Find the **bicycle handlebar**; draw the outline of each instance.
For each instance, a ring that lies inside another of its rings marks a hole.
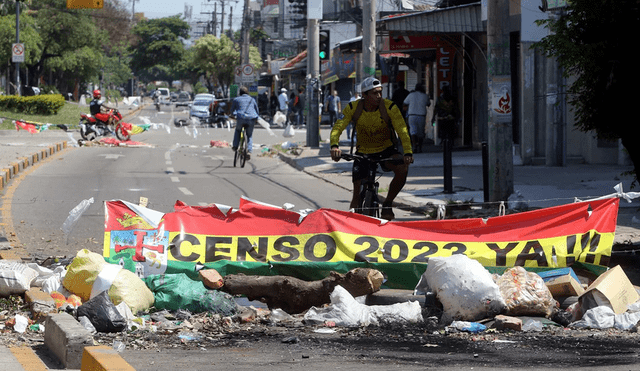
[[[377,156],[369,156],[365,154],[352,154],[342,153],[340,158],[347,160],[347,161],[358,160],[364,160],[375,163],[379,163],[387,161],[396,161],[401,159],[389,158],[380,158]]]

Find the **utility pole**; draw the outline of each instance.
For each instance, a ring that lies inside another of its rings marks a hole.
[[[514,190],[513,177],[513,151],[512,104],[510,50],[509,19],[509,0],[487,0],[487,41],[488,49],[487,53],[488,63],[488,102],[489,106],[488,139],[489,153],[488,157],[489,179],[489,201],[494,202],[507,200]]]
[[[132,0],[132,19],[131,17],[132,22],[135,22],[135,2],[140,0]]]
[[[306,100],[308,109],[307,116],[307,139],[306,137],[307,146],[314,148],[319,147],[319,89],[320,85],[319,52],[319,24],[318,19],[311,19],[309,15],[307,22],[307,38],[308,42],[307,49],[307,98]]]
[[[362,80],[370,76],[375,76],[376,70],[376,14],[377,0],[365,0],[363,3],[363,27],[362,50],[362,65],[363,71]]]
[[[212,15],[212,25],[213,35],[217,37],[217,3],[215,3],[214,6],[214,11]]]
[[[16,0],[16,44],[20,44],[20,24],[19,20],[20,16],[20,2]],[[20,70],[20,62],[16,62],[16,93],[19,97],[21,95],[21,91]]]
[[[308,109],[307,114],[307,139],[306,137],[307,146],[314,148],[319,148],[319,120],[320,116],[319,109],[320,84],[319,29],[319,20],[323,19],[322,8],[322,0],[307,0],[307,87],[306,91],[307,98],[306,100]]]
[[[245,0],[244,3],[243,21],[242,26],[242,36],[241,61],[243,65],[248,64],[249,62],[249,43],[251,23],[251,15],[249,7],[250,3],[250,0]]]

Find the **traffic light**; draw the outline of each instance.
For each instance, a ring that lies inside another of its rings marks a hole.
[[[84,8],[91,9],[102,9],[104,4],[104,0],[67,0],[67,8],[72,9],[80,9]]]
[[[330,58],[331,51],[330,40],[330,31],[326,30],[323,30],[319,31],[319,59],[322,60],[326,60]]]

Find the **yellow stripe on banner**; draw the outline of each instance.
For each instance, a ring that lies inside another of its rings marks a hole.
[[[507,267],[516,265],[528,267],[566,267],[578,262],[607,266],[615,233],[600,233],[593,231],[580,234],[525,241],[492,242],[488,241],[458,242],[426,241],[395,239],[335,232],[324,234],[310,234],[275,236],[222,236],[169,233],[168,241],[159,245],[146,245],[142,243],[144,235],[155,235],[158,231],[136,231],[138,238],[130,240],[131,245],[109,232],[105,233],[104,256],[109,258],[111,252],[133,251],[140,256],[149,256],[166,261],[179,261],[205,264],[221,260],[257,262],[330,262],[352,261],[378,263],[426,263],[428,258],[464,254],[486,266]]]

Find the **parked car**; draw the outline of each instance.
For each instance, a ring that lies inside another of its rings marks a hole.
[[[212,94],[208,97],[198,96],[198,94],[190,106],[189,119],[196,118],[200,120],[201,124],[205,124],[206,119],[210,116],[209,107],[215,100]]]
[[[189,93],[185,92],[180,92],[177,97],[175,104],[176,107],[183,106],[189,106],[191,102],[190,95]]]

